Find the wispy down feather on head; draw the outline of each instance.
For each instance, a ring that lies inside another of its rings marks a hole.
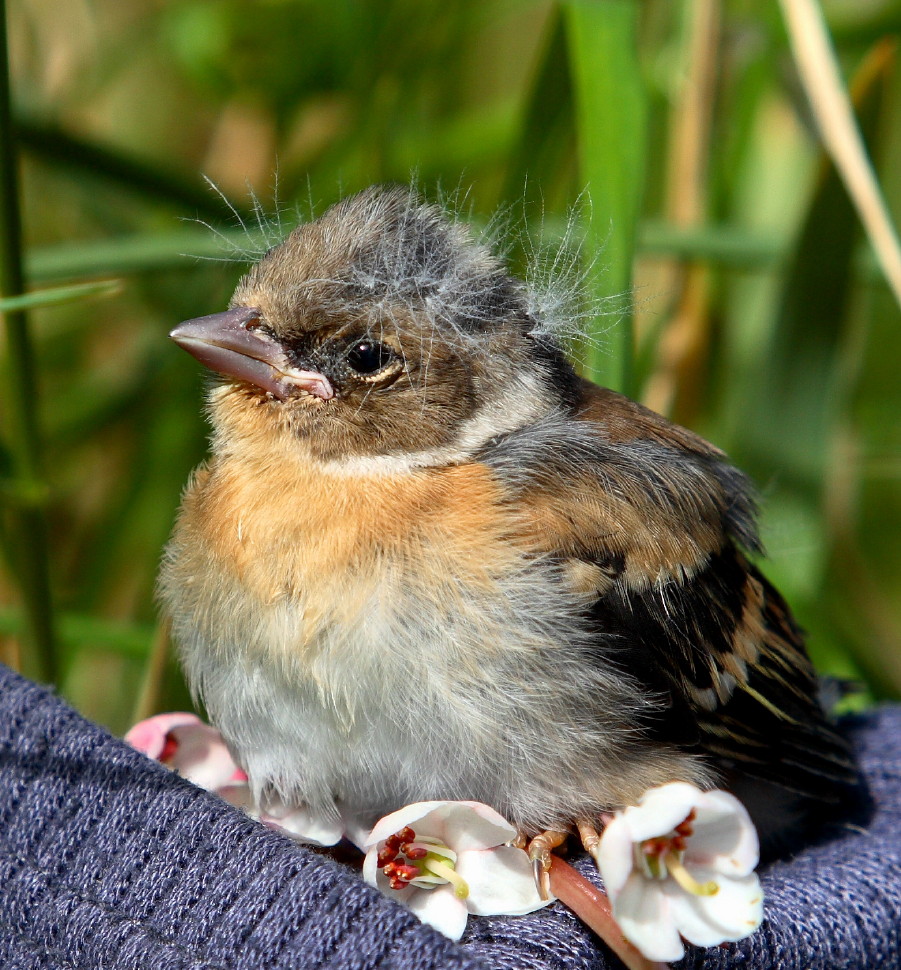
[[[340,202],[324,216],[337,230],[323,240],[331,243],[362,228],[374,245],[357,249],[359,263],[336,282],[400,303],[419,298],[453,327],[458,322],[460,339],[474,340],[478,333],[477,321],[491,318],[514,290],[531,324],[531,334],[566,344],[571,349],[575,341],[586,341],[587,323],[604,316],[616,318],[624,309],[623,297],[603,300],[590,297],[591,283],[598,268],[598,257],[586,258],[582,225],[592,217],[587,196],[580,197],[567,215],[549,232],[542,208],[535,228],[513,214],[513,207],[500,209],[487,220],[474,219],[463,192],[439,193],[436,201],[428,201],[415,186],[377,185]],[[297,224],[294,235],[315,219],[315,204],[310,200],[306,220],[300,206],[284,210],[276,198],[272,214],[251,190],[252,214],[250,220],[236,209],[213,182],[209,183],[231,209],[240,234],[222,231],[206,222],[200,223],[217,237],[225,255],[200,257],[238,263],[257,263],[290,238],[287,226]],[[514,243],[524,253],[520,280],[510,273],[505,258]]]
[[[412,188],[375,186],[336,204],[316,222],[299,226],[283,243],[277,256],[271,251],[251,270],[245,282],[252,285],[268,278],[272,264],[293,255],[298,276],[286,295],[297,299],[314,292],[317,300],[330,311],[342,315],[366,298],[372,317],[386,315],[400,325],[403,310],[426,314],[430,323],[466,343],[476,341],[515,318],[526,332],[536,326],[529,313],[531,301],[526,286],[510,276],[501,260],[475,238],[470,226],[451,216],[437,204],[424,203]]]

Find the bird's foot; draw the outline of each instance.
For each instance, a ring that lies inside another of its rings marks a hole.
[[[597,828],[590,822],[586,820],[581,820],[576,823],[578,834],[583,846],[592,858],[595,863],[599,868],[598,854],[601,838]]]
[[[528,853],[531,860],[537,889],[542,900],[550,899],[550,883],[551,851],[566,842],[569,833],[556,830],[547,830],[531,840],[528,847]]]

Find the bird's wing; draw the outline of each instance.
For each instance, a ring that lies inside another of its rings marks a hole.
[[[495,470],[529,513],[534,544],[541,554],[557,557],[575,587],[583,592],[607,663],[612,653],[631,674],[662,698],[660,720],[654,730],[666,740],[703,752],[727,775],[733,771],[768,781],[811,798],[833,799],[839,786],[853,785],[857,775],[846,744],[829,724],[820,705],[817,677],[804,649],[803,638],[782,598],[743,554],[759,551],[753,498],[746,478],[725,461],[725,456],[702,439],[621,396],[585,382],[575,409],[496,440],[481,458]]]

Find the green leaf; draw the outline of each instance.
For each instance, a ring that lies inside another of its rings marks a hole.
[[[122,285],[120,280],[92,282],[35,291],[16,296],[0,297],[0,312],[10,312],[35,309],[41,307],[70,303],[101,296],[106,296],[121,291]]]
[[[639,0],[564,0],[563,5],[576,110],[576,121],[581,180],[590,198],[591,220],[588,231],[591,247],[603,263],[604,273],[595,275],[595,296],[604,308],[622,308],[624,318],[609,332],[612,356],[594,346],[588,348],[588,368],[591,378],[629,393],[632,383],[633,334],[630,311],[633,261],[645,170],[646,96],[638,62],[637,27],[640,8]]]
[[[101,240],[58,244],[34,249],[26,254],[26,267],[29,278],[35,280],[48,280],[114,273],[121,274],[153,271],[170,268],[189,268],[199,260],[218,260],[244,264],[254,261],[277,239],[266,237],[254,226],[246,229],[220,231],[210,228],[206,229],[194,228],[175,233],[141,234]]]
[[[524,204],[538,203],[541,207],[544,225],[544,207],[550,202],[552,182],[559,179],[559,173],[568,174],[574,152],[574,129],[572,84],[567,62],[567,42],[562,18],[555,9],[546,30],[543,49],[529,83],[530,87],[516,142],[509,159],[502,197],[505,201],[523,198]]]
[[[154,634],[154,628],[148,625],[141,625],[120,621],[110,620],[79,614],[66,613],[59,615],[59,636],[64,646],[69,649],[87,646],[106,649],[139,659],[146,659]],[[6,636],[10,635],[17,636],[25,633],[26,621],[20,610],[0,606],[0,635]]]

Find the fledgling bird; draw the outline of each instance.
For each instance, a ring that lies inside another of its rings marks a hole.
[[[435,799],[477,800],[493,806],[529,837],[544,833],[535,857],[579,826],[595,827],[601,814],[635,802],[649,787],[675,780],[732,788],[748,805],[765,841],[802,829],[857,781],[849,750],[819,707],[817,681],[786,603],[746,556],[760,551],[749,482],[710,444],[628,399],[578,377],[524,285],[459,222],[404,188],[376,187],[343,201],[266,253],[240,281],[228,310],[182,323],[171,337],[220,376],[208,394],[213,456],[190,481],[162,569],[161,594],[190,682],[262,797],[273,794],[327,817],[343,811],[375,819],[411,802]]]

